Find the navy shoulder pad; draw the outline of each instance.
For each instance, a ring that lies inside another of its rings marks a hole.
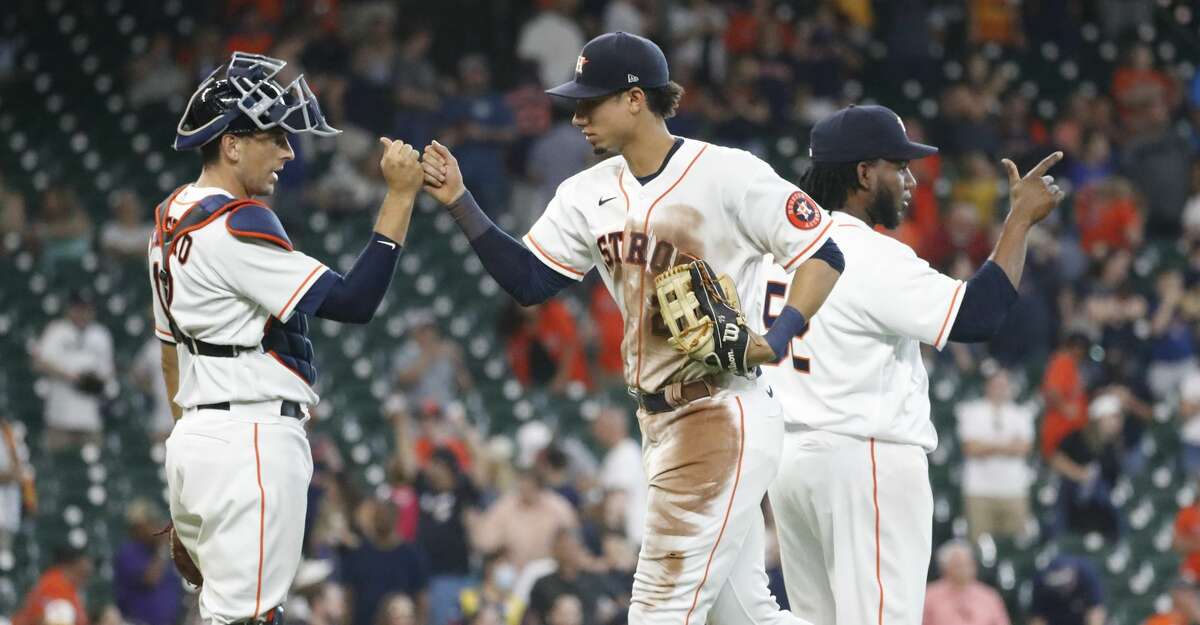
[[[255,202],[245,204],[236,208],[231,211],[226,222],[226,227],[231,234],[237,237],[258,239],[272,243],[289,251],[294,250],[290,240],[276,214],[266,206]]]

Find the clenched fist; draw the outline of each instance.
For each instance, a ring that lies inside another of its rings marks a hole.
[[[1034,225],[1044,219],[1063,198],[1065,194],[1056,183],[1052,176],[1046,175],[1047,171],[1062,159],[1063,152],[1054,152],[1027,173],[1023,178],[1019,176],[1017,168],[1011,160],[1003,159],[1002,163],[1008,175],[1010,186],[1010,196],[1011,216],[1024,221],[1029,225]]]
[[[462,174],[456,159],[448,149],[439,142],[435,141],[426,147],[424,153],[423,172],[426,191],[445,206],[451,204],[462,196],[466,189],[463,181]]]
[[[399,140],[392,140],[385,137],[380,137],[380,142],[386,147],[380,162],[380,168],[390,190],[397,193],[415,196],[420,189],[424,179],[424,175],[418,152],[414,147]]]

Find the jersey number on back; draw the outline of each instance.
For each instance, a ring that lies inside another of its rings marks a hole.
[[[763,310],[763,317],[764,327],[769,328],[778,316],[770,314],[772,301],[776,298],[782,299],[786,296],[787,284],[768,280]],[[790,355],[794,369],[802,373],[809,373],[811,368],[810,358],[802,357],[794,354],[791,343],[789,343],[788,353],[773,363],[768,363],[774,366],[779,366]],[[792,340],[802,340],[812,323],[810,323]]]

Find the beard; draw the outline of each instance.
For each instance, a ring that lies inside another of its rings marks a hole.
[[[876,225],[880,225],[890,230],[896,228],[900,221],[900,211],[902,206],[896,196],[888,188],[881,186],[876,193],[872,201],[867,208],[867,213]]]

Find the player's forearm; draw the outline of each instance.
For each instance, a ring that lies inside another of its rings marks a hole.
[[[330,269],[321,275],[297,305],[297,310],[331,320],[346,323],[367,323],[372,319],[390,284],[402,248],[400,244],[377,231],[360,254],[351,270],[344,277]]]
[[[805,319],[811,320],[829,295],[841,274],[839,270],[827,263],[819,259],[811,258],[800,265],[794,273],[787,298],[787,304],[804,315]]]
[[[162,343],[161,348],[161,366],[171,412],[176,421],[182,416],[182,408],[174,402],[178,392],[179,380],[177,347],[172,344]]]
[[[522,306],[528,306],[544,302],[573,281],[548,267],[522,245],[494,224],[481,209],[469,192],[464,192],[456,201],[446,208],[465,234],[485,269],[494,280]]]
[[[389,189],[381,205],[374,227],[374,231],[385,236],[399,244],[403,244],[410,224],[413,207],[415,203],[416,194]]]
[[[1033,225],[1026,220],[1010,214],[1005,222],[999,238],[989,259],[1001,268],[1009,280],[1014,289],[1019,288],[1026,259],[1028,234]]]

